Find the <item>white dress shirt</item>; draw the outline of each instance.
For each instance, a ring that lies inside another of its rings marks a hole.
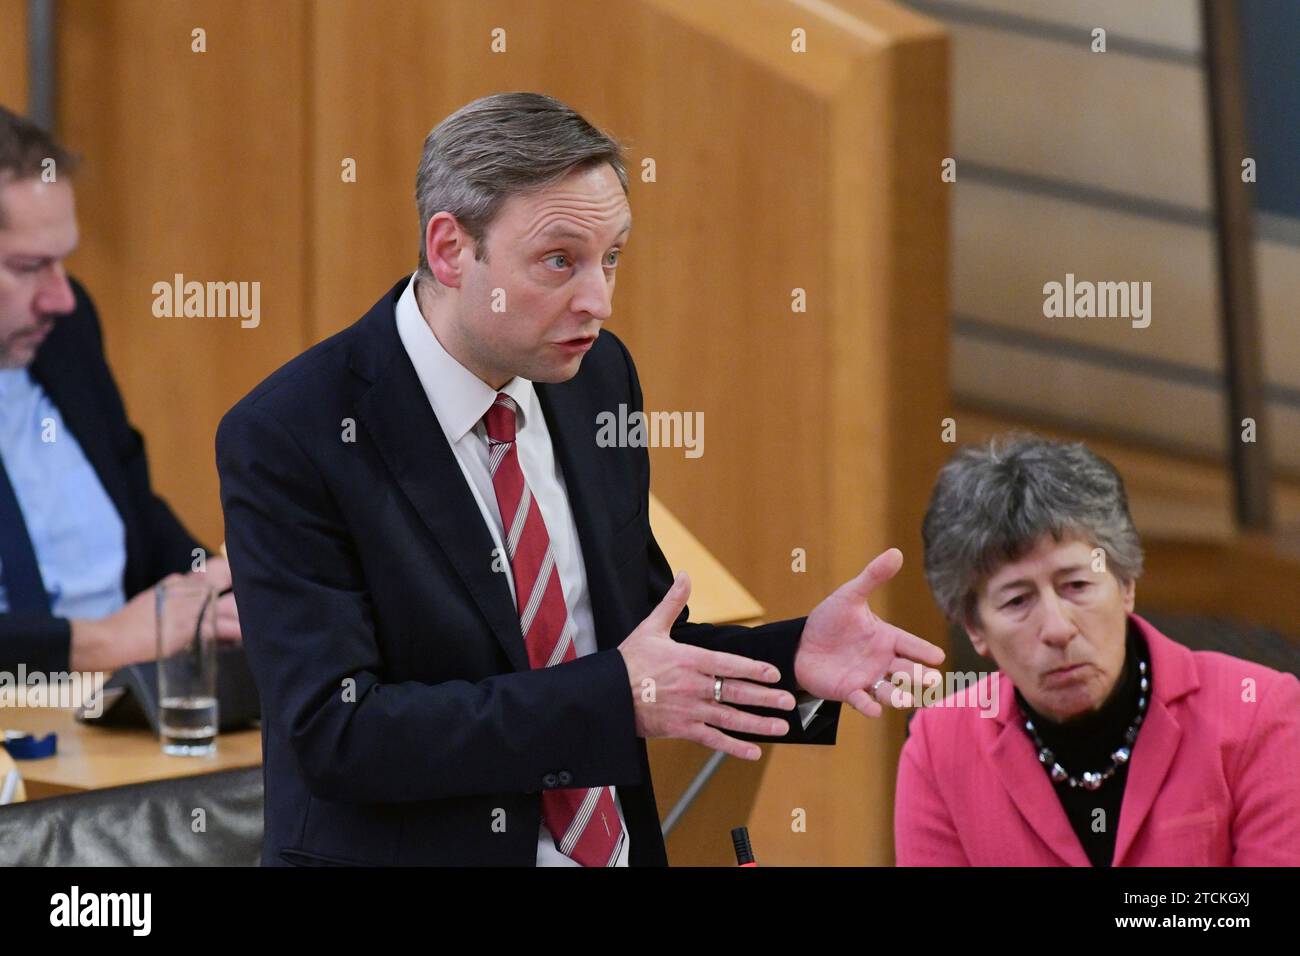
[[[489,529],[513,597],[516,589],[503,542],[503,525],[489,466],[486,430],[483,419],[498,393],[447,352],[419,311],[413,276],[396,304],[396,323],[399,336]],[[539,506],[550,539],[573,632],[576,657],[597,651],[586,571],[563,475],[556,461],[546,421],[531,381],[517,376],[499,389],[514,398],[520,410],[516,433],[517,454],[526,482]],[[539,831],[537,866],[576,866],[580,864],[559,852],[544,822]],[[803,727],[807,727],[822,701],[800,693],[798,711]],[[616,866],[627,866],[631,834],[623,843]],[[627,828],[615,788],[614,802],[626,832]]]
[[[503,527],[489,465],[486,430],[482,420],[498,393],[446,351],[418,310],[413,276],[396,305],[396,322],[399,336],[489,529],[513,598],[516,586],[503,543]],[[586,570],[564,480],[555,458],[547,424],[531,381],[517,376],[499,389],[514,398],[520,410],[516,433],[516,447],[523,475],[540,509],[552,547],[573,634],[575,654],[580,657],[597,650]],[[537,866],[576,866],[580,864],[559,852],[544,822],[539,831]],[[627,866],[630,836],[623,843],[616,866]],[[627,831],[616,789],[613,797],[622,824]]]

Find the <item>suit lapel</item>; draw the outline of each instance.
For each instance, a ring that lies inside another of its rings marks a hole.
[[[367,316],[367,344],[376,348],[361,355],[355,367],[373,383],[357,402],[357,418],[374,442],[390,474],[456,570],[516,671],[530,670],[516,610],[504,575],[492,569],[494,543],[476,502],[396,332],[392,295]]]
[[[577,387],[582,373],[572,381],[558,384],[536,383],[535,388],[546,419],[555,455],[562,472],[579,539],[592,607],[598,649],[604,650],[616,648],[628,631],[624,608],[614,600],[620,592],[614,577],[610,547],[613,530],[608,511],[599,506],[604,499],[599,489],[609,488],[612,480],[605,472],[601,453],[596,444],[596,408],[585,393]]]
[[[408,280],[402,280],[362,319],[365,326],[351,361],[354,371],[372,384],[357,401],[357,419],[371,437],[395,482],[456,569],[516,670],[531,669],[505,575],[491,570],[493,540],[397,332],[394,307]],[[601,492],[615,481],[595,441],[597,402],[581,371],[571,381],[555,384],[535,383],[535,390],[545,417],[557,463],[562,471],[585,565],[598,646],[602,650],[615,648],[630,629],[613,571],[610,547],[613,529]]]
[[[1060,862],[1072,866],[1089,866],[1090,862],[1073,829],[1049,778],[1040,765],[1032,743],[1021,729],[1022,716],[1014,696],[1014,689],[1005,674],[998,673],[1000,700],[1009,701],[1000,731],[991,750],[989,759],[1001,783],[1023,818]]]

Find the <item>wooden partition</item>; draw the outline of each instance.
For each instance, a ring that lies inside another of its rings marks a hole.
[[[13,111],[22,114],[27,112],[28,89],[27,24],[27,0],[0,0],[0,104]]]
[[[217,2],[161,4],[145,0],[114,0],[106,3],[59,3],[56,18],[59,134],[84,159],[76,182],[82,246],[69,263],[99,305],[110,360],[133,418],[145,434],[155,483],[197,535],[212,547],[223,539],[213,441],[218,419],[244,392],[309,343],[304,306],[308,236],[305,226],[305,8],[301,3]],[[155,316],[154,283],[174,283],[178,274],[186,281],[260,282],[259,324],[245,329],[241,319]],[[192,30],[203,29],[205,52],[193,52]]]
[[[306,346],[352,322],[415,263],[420,237],[412,193],[423,136],[445,115],[482,94],[528,88],[557,96],[627,143],[634,226],[609,328],[625,339],[637,361],[648,409],[704,413],[704,455],[663,448],[652,451],[654,492],[763,604],[770,619],[803,614],[888,545],[904,549],[906,566],[873,607],[916,633],[943,640],[921,573],[919,523],[932,478],[951,447],[939,441],[947,406],[946,241],[947,72],[945,36],[932,22],[881,0],[578,0],[544,2],[205,0],[177,4],[118,0],[59,6],[59,108],[63,138],[87,156],[78,191],[84,242],[72,265],[100,302],[111,358],[132,414],[148,438],[156,483],[206,541],[222,538],[211,438],[220,415],[259,379]],[[725,844],[729,827],[748,821],[764,861],[778,863],[890,863],[893,776],[903,723],[896,717],[869,722],[847,713],[838,747],[771,752],[747,821],[712,805],[714,836]],[[238,319],[157,318],[152,287],[180,273],[188,279],[261,282],[261,324],[243,329]],[[341,175],[347,160],[355,161],[355,183]],[[207,51],[191,49],[201,28]],[[800,809],[807,831],[791,828]]]

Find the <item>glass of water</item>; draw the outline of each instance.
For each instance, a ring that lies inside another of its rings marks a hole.
[[[217,596],[211,587],[192,577],[156,586],[158,657],[158,696],[160,707],[160,730],[163,752],[171,755],[200,756],[216,753],[218,721],[216,690],[217,665],[215,620]]]

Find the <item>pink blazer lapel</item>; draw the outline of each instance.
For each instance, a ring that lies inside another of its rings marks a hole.
[[[1166,637],[1138,615],[1132,614],[1144,637],[1152,661],[1152,697],[1147,715],[1134,745],[1121,811],[1113,866],[1128,865],[1126,857],[1166,780],[1181,742],[1182,730],[1170,705],[1200,686],[1190,650]]]
[[[1159,698],[1151,702],[1148,712],[1134,745],[1122,802],[1113,865],[1118,866],[1125,865],[1125,857],[1147,817],[1171,767],[1182,736],[1182,728]]]
[[[1006,702],[998,710],[997,720],[1002,725],[989,756],[998,778],[1022,817],[1039,836],[1052,853],[1053,859],[1043,859],[1042,865],[1090,866],[1090,862],[1071,825],[1046,773],[1039,763],[1034,746],[1022,727],[1023,716],[1015,700],[1013,685],[1004,673],[999,673],[999,700]]]

